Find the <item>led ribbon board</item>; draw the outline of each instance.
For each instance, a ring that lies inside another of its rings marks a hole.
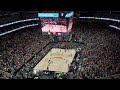
[[[38,17],[59,17],[59,14],[57,13],[38,13]]]
[[[74,12],[71,12],[67,14],[66,15],[65,17],[67,18],[73,16]]]

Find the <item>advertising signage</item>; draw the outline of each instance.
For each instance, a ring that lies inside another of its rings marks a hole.
[[[59,17],[59,14],[57,13],[38,13],[38,17],[42,17],[40,18],[45,17]]]

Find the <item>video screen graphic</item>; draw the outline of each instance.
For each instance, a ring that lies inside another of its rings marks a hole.
[[[38,13],[38,17],[59,17],[59,14],[57,13]]]
[[[73,23],[73,19],[74,17],[73,16],[69,18],[68,30],[69,33],[72,29]]]
[[[69,12],[71,13],[66,14],[65,18],[68,18],[73,16],[74,14],[74,12]]]
[[[70,32],[72,28],[73,22],[73,12],[71,12],[67,14],[66,15],[65,17],[59,17],[59,13],[38,13],[38,16],[40,19],[41,26],[42,32],[49,32],[56,33],[60,33],[65,32],[63,33],[68,32]],[[63,16],[64,13],[61,13],[61,16]]]
[[[67,32],[67,23],[66,19],[60,18],[40,18],[42,28],[42,32]]]

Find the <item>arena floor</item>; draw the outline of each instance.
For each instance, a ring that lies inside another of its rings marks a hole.
[[[64,73],[68,72],[69,68],[70,65],[73,60],[74,57],[76,52],[75,49],[65,49],[53,48],[52,50],[51,48],[51,52],[50,50],[47,55],[34,67],[34,70],[35,72],[40,71],[46,70],[47,71],[51,71],[62,72],[66,72]]]

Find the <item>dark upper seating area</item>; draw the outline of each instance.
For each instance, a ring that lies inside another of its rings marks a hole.
[[[120,19],[120,12],[118,11],[81,11],[80,14],[81,17],[98,17],[109,18]]]
[[[1,10],[0,15],[0,25],[12,22],[25,19],[33,18],[37,18],[37,11],[32,11],[34,12],[30,11],[32,12],[25,12],[27,11],[22,12],[24,11],[20,12],[21,11],[15,12],[9,12],[11,11],[7,12],[9,11],[3,12]]]

